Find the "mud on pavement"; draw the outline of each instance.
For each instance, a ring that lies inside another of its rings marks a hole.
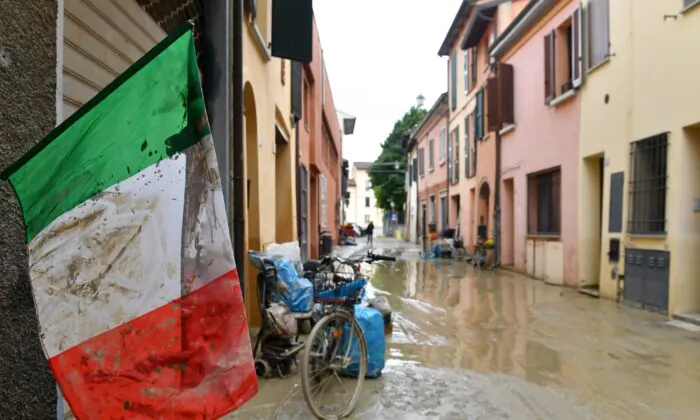
[[[544,284],[507,271],[475,271],[464,262],[445,260],[420,260],[417,249],[396,240],[377,239],[374,251],[400,256],[400,262],[378,265],[372,283],[379,293],[385,293],[394,311],[387,347],[387,365],[380,379],[364,381],[363,398],[352,418],[403,419],[659,419],[693,419],[700,410],[700,332],[675,328],[663,316],[580,295],[574,291]],[[311,417],[303,400],[298,375],[284,379],[260,380],[260,394],[229,419],[307,419]]]

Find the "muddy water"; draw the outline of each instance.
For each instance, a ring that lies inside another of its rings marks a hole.
[[[570,290],[546,285],[506,271],[476,273],[463,262],[433,260],[423,262],[407,251],[403,260],[392,265],[378,267],[372,283],[379,293],[386,293],[394,311],[392,330],[388,340],[387,366],[381,379],[365,381],[364,398],[353,418],[406,419],[691,419],[700,418],[700,333],[671,327],[665,317],[580,295]],[[304,419],[311,418],[303,402],[298,377],[282,380],[262,380],[259,395],[231,418],[258,418]]]

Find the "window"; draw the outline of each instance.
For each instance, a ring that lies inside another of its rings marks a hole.
[[[326,219],[327,215],[327,180],[324,174],[320,174],[320,179],[321,188],[320,195],[320,221],[321,227],[326,227],[327,225]]]
[[[484,92],[483,88],[476,94],[476,105],[474,117],[474,134],[476,140],[481,140],[485,136],[484,127]]]
[[[370,197],[366,197],[365,200],[365,207],[368,208],[370,207]]]
[[[418,151],[418,163],[419,173],[422,177],[423,176],[425,172],[425,163],[424,148],[419,148]]]
[[[453,131],[452,137],[454,140],[454,144],[452,149],[453,151],[453,160],[452,158],[453,166],[453,173],[452,180],[453,184],[459,181],[460,170],[459,161],[460,163],[459,156],[459,150],[460,146],[459,137],[459,125]]]
[[[440,230],[444,230],[448,228],[449,225],[448,206],[447,194],[441,194],[440,199]]]
[[[368,181],[365,181],[365,189],[366,191],[372,189],[372,184],[370,180],[366,180]]]
[[[447,183],[451,182],[452,176],[452,154],[453,146],[452,148],[453,140],[453,132],[448,133],[447,158],[447,170],[446,168],[447,176]]]
[[[417,169],[418,163],[418,159],[417,157],[412,159],[411,167],[412,181],[415,182],[417,181],[418,177],[418,167]]]
[[[470,149],[469,151],[470,146],[469,131],[470,123],[469,116],[467,116],[464,121],[464,138],[465,160],[465,178],[470,178]]]
[[[455,50],[452,54],[450,58],[450,87],[451,105],[452,109],[456,109],[457,105],[457,51]]]
[[[303,113],[304,127],[307,132],[309,131],[309,126],[312,125],[312,121],[310,111],[310,103],[312,94],[310,84],[306,78],[304,78],[303,85],[304,92]]]
[[[561,177],[560,168],[556,169],[529,175],[528,176],[527,196],[528,212],[528,234],[559,235],[561,223],[561,195],[560,182]]]
[[[589,0],[587,5],[588,23],[589,27],[588,34],[589,58],[588,67],[589,69],[599,64],[609,57],[610,39],[609,2],[609,0]],[[693,0],[684,0],[688,3]]]
[[[370,215],[366,214],[364,217],[364,220],[365,224],[369,224],[370,220]]]
[[[628,225],[628,232],[634,234],[664,234],[666,230],[666,201],[667,179],[667,157],[668,141],[667,134],[662,134],[631,143],[631,159],[630,163],[631,175],[631,181],[629,186],[630,210]]]
[[[429,142],[429,170],[431,170],[431,172],[434,168],[434,140],[431,139]]]
[[[464,51],[463,77],[463,80],[465,92],[465,95],[468,95],[469,91],[469,86],[470,82],[469,75],[470,75],[469,68],[469,51],[468,49]]]
[[[442,128],[440,131],[439,139],[440,145],[439,144],[440,150],[440,164],[442,164],[446,161],[447,155],[447,135],[446,128]]]
[[[544,66],[545,100],[547,104],[553,99],[581,85],[582,81],[582,14],[579,6],[575,11],[571,18],[567,20],[560,26],[544,36],[545,61]]]
[[[435,200],[435,196],[431,195],[429,198],[428,220],[429,225],[430,224],[435,224],[435,204],[436,206]]]

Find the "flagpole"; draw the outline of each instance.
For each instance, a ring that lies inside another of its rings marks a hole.
[[[243,0],[233,0],[233,133],[233,199],[234,203],[233,216],[233,236],[234,256],[242,292],[245,301],[245,287],[246,283],[245,268],[245,214],[246,198],[244,186],[245,180],[244,163],[244,145],[243,114],[244,110],[243,93],[243,27],[244,15]]]

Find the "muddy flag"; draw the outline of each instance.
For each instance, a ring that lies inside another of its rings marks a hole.
[[[39,319],[40,335],[52,370],[73,414],[79,419],[164,418],[214,419],[236,409],[258,391],[248,329],[228,228],[221,181],[203,100],[191,27],[184,24],[4,172],[19,200],[25,222],[31,284]]]

